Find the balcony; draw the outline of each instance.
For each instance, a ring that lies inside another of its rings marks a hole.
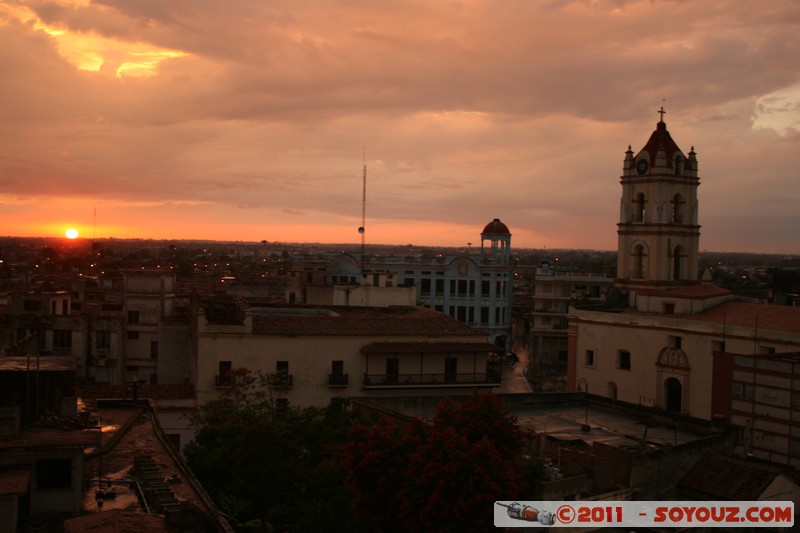
[[[343,388],[348,386],[348,374],[329,374],[328,382],[329,388]]]
[[[234,382],[234,376],[229,375],[215,375],[215,388],[224,388],[231,387]]]
[[[294,375],[282,372],[278,372],[280,373],[268,374],[266,376],[268,385],[269,385],[275,390],[290,390],[293,386],[293,376]]]
[[[488,373],[469,373],[447,374],[443,373],[423,374],[364,374],[363,389],[404,388],[448,388],[471,387],[492,387],[500,385],[500,372]]]

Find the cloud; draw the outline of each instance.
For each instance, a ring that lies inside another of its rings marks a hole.
[[[413,242],[403,227],[437,227],[442,239],[473,240],[487,220],[502,218],[515,234],[515,244],[615,248],[621,166],[627,144],[640,149],[654,127],[664,97],[670,131],[684,151],[696,145],[701,168],[701,215],[729,227],[737,209],[748,209],[757,225],[770,216],[800,228],[800,218],[790,210],[797,191],[787,170],[796,160],[800,43],[795,36],[800,14],[791,0],[765,3],[644,1],[458,2],[340,0],[193,2],[186,1],[0,2],[0,70],[15,73],[0,84],[0,118],[0,183],[6,193],[17,197],[84,198],[86,202],[130,202],[153,220],[152,232],[169,226],[185,237],[209,235],[208,219],[237,221],[237,234],[280,220],[298,234],[327,225],[348,237],[353,220],[360,220],[362,154],[366,146],[368,173],[368,215],[372,225],[388,230],[379,237],[395,242]],[[792,233],[779,230],[770,246],[800,253]],[[81,70],[80,57],[101,61],[96,71]],[[716,248],[706,237],[723,238],[705,227],[703,248]],[[771,199],[764,184],[787,192]],[[184,227],[157,222],[177,215]]]

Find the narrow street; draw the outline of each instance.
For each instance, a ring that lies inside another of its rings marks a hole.
[[[534,391],[523,374],[527,368],[529,354],[527,350],[519,348],[515,352],[519,358],[519,361],[512,365],[504,362],[502,367],[501,382],[501,387],[497,389],[499,393],[529,393]]]

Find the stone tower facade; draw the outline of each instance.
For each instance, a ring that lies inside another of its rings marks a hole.
[[[697,283],[700,228],[698,221],[698,209],[697,190],[699,185],[698,164],[693,146],[687,156],[678,146],[672,138],[663,119],[663,106],[660,111],[661,117],[656,128],[643,148],[636,154],[628,147],[621,177],[622,191],[618,229],[618,246],[617,287],[628,294],[633,305],[637,291],[670,288]]]

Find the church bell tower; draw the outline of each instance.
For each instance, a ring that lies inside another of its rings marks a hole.
[[[659,112],[661,116],[656,128],[643,148],[636,155],[629,146],[625,157],[621,179],[622,189],[618,235],[617,287],[629,294],[631,303],[635,301],[636,292],[671,288],[697,283],[699,238],[697,189],[699,185],[698,166],[694,146],[686,156],[672,138],[664,121],[663,105]]]

